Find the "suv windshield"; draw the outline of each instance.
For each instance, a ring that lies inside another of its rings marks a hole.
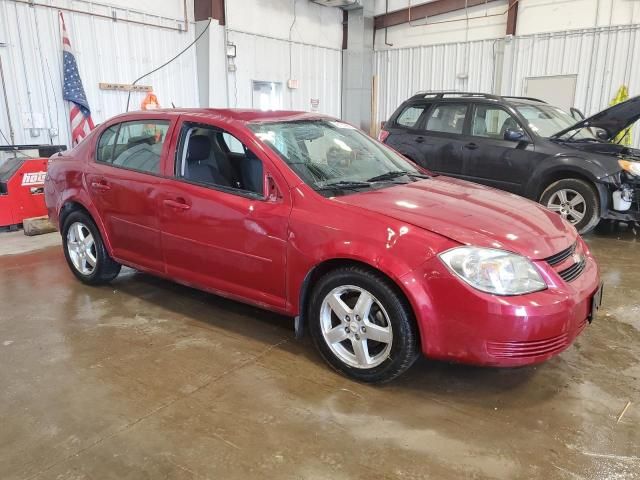
[[[547,138],[575,124],[578,121],[570,115],[559,108],[549,105],[520,105],[515,107],[520,115],[525,118],[530,129],[539,136]],[[565,134],[562,139],[585,140],[597,140],[597,138],[591,130],[586,128],[581,128],[578,132],[572,131]]]
[[[287,162],[303,181],[318,191],[350,191],[388,186],[395,183],[413,181],[426,177],[408,160],[372,139],[352,126],[338,121],[326,120],[302,120],[304,121],[253,123],[248,125],[258,138],[267,143]]]

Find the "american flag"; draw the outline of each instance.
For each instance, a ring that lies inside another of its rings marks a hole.
[[[70,116],[72,145],[74,146],[87,136],[94,127],[89,106],[79,73],[76,60],[72,50],[64,19],[62,12],[59,13],[62,24],[63,62],[63,74],[64,78],[63,87],[63,98],[70,102]]]

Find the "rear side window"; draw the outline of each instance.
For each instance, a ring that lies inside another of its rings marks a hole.
[[[427,108],[427,105],[413,105],[404,109],[400,114],[396,120],[396,124],[400,126],[411,128],[416,127],[420,118],[424,112]]]
[[[111,165],[153,174],[159,174],[161,153],[170,122],[154,120],[146,120],[142,121],[126,122],[112,126],[105,131],[99,140],[96,155],[97,162],[107,163]]]
[[[467,110],[467,104],[444,104],[436,107],[430,115],[427,121],[426,129],[431,131],[458,134],[462,134]]]

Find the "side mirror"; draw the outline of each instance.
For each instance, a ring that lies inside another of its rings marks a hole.
[[[610,135],[609,134],[606,130],[599,128],[596,131],[596,137],[601,140],[606,141],[607,141],[610,139]]]
[[[525,135],[524,131],[520,129],[508,128],[507,128],[504,133],[504,140],[509,141],[515,142],[519,142],[525,140]]]

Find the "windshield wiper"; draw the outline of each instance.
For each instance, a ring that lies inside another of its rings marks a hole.
[[[374,182],[390,180],[406,175],[406,176],[418,178],[422,178],[424,179],[429,178],[429,176],[416,172],[412,172],[400,170],[396,171],[390,171],[368,179],[367,182]]]
[[[321,191],[329,190],[352,189],[369,188],[372,186],[370,182],[352,181],[339,181],[331,183],[316,187],[316,190]]]

